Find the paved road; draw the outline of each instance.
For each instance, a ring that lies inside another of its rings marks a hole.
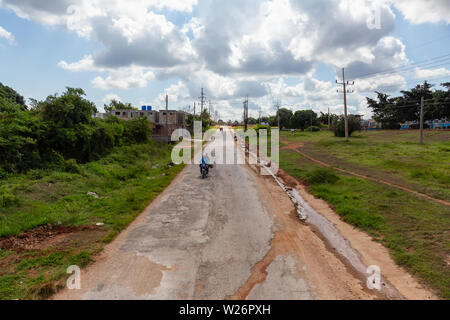
[[[207,179],[201,180],[198,165],[189,165],[172,185],[123,233],[108,247],[98,261],[81,274],[82,289],[77,291],[63,291],[54,299],[224,299],[228,298],[243,299],[307,299],[324,298],[324,291],[332,298],[373,298],[361,285],[361,281],[353,276],[326,247],[320,239],[307,227],[300,232],[301,225],[291,213],[293,206],[275,184],[264,191],[260,185],[268,182],[259,177],[247,165],[216,165]],[[232,139],[223,146],[222,133],[218,132],[212,145],[228,152],[236,147]],[[331,284],[321,290],[319,282]],[[231,136],[231,131],[226,130],[224,134]]]

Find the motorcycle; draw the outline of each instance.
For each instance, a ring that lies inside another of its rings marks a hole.
[[[207,176],[209,172],[209,165],[207,164],[200,164],[200,168],[202,179],[205,179]]]

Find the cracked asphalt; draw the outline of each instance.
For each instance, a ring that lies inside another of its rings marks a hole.
[[[62,290],[54,299],[233,299],[311,299],[324,298],[323,290],[315,279],[319,273],[328,273],[326,282],[334,282],[324,289],[335,293],[330,298],[374,298],[363,287],[360,280],[353,276],[306,226],[303,234],[299,222],[294,219],[292,203],[273,182],[264,192],[260,185],[270,183],[260,177],[247,165],[218,165],[214,166],[206,180],[201,179],[198,165],[188,165],[174,181],[141,215],[134,223],[111,243],[93,265],[81,272],[81,290]],[[224,149],[227,153],[236,148],[231,132],[227,129],[222,133],[218,131],[208,148],[216,147],[216,159]],[[341,283],[334,280],[340,272],[339,278],[349,278]],[[230,138],[223,142],[222,134]],[[326,269],[325,264],[334,265]]]

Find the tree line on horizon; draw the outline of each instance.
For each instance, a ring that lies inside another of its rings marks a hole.
[[[374,120],[382,124],[382,128],[387,129],[399,129],[401,123],[408,121],[418,121],[420,118],[420,112],[421,98],[424,97],[424,121],[431,120],[450,118],[450,82],[443,83],[440,85],[448,90],[432,90],[433,85],[425,81],[424,83],[409,90],[405,90],[401,91],[401,95],[396,97],[392,97],[386,93],[376,92],[377,96],[375,99],[367,98],[368,107],[373,110]]]

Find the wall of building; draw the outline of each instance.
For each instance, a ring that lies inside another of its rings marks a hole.
[[[166,118],[167,116],[169,136],[175,130],[179,128],[184,128],[186,125],[186,121],[187,115],[185,112],[174,110],[168,110],[168,117],[165,110],[158,111],[152,110],[142,110],[138,111],[132,110],[115,110],[110,113],[111,114],[125,120],[129,120],[135,118],[143,116],[147,118],[151,124],[152,132],[154,136],[166,136]]]

